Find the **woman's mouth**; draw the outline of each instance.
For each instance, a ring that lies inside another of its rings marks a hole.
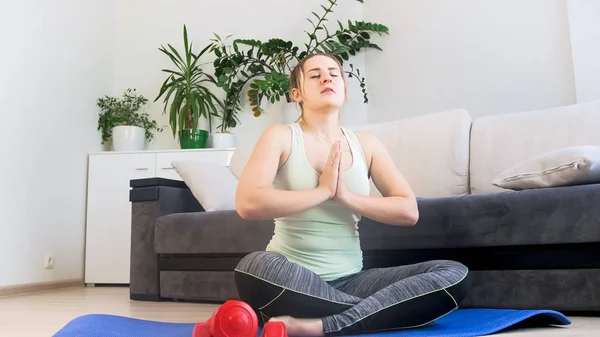
[[[334,88],[326,88],[322,90],[321,93],[321,94],[330,93],[334,93],[336,92],[332,89]]]

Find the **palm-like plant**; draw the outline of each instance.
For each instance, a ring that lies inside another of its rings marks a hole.
[[[291,42],[278,38],[273,38],[265,42],[252,39],[235,39],[230,45],[216,34],[211,50],[216,56],[214,63],[217,84],[226,91],[227,95],[225,106],[234,114],[241,109],[240,102],[243,89],[249,84],[248,97],[254,115],[258,117],[264,112],[260,105],[265,100],[274,103],[285,97],[287,101],[291,102],[289,94],[289,75],[293,67],[305,56],[316,53],[328,53],[334,55],[343,65],[350,57],[367,48],[382,50],[379,46],[371,42],[371,34],[375,33],[380,35],[389,33],[388,28],[380,24],[369,22],[348,20],[346,27],[338,20],[338,28],[333,31],[325,25],[328,21],[327,17],[337,5],[338,0],[328,0],[328,6],[320,5],[324,11],[322,15],[312,12],[316,19],[306,18],[312,25],[312,32],[305,31],[309,39],[302,50]],[[360,75],[360,70],[350,63],[347,71],[348,77],[358,80],[363,92],[364,102],[368,102],[365,78]],[[363,4],[365,0],[356,0]]]
[[[175,69],[161,69],[169,75],[162,85],[155,102],[165,94],[163,114],[169,113],[170,124],[174,138],[179,128],[180,134],[184,130],[189,130],[192,134],[196,132],[200,117],[207,119],[209,124],[209,133],[212,128],[211,116],[219,116],[219,111],[223,108],[223,104],[211,90],[207,87],[205,83],[217,83],[215,79],[201,68],[199,62],[200,58],[210,49],[211,45],[206,46],[196,55],[193,50],[193,43],[188,41],[187,29],[184,24],[183,34],[184,44],[184,52],[182,56],[171,44],[167,44],[168,49],[162,46],[158,49],[168,56],[175,66]]]

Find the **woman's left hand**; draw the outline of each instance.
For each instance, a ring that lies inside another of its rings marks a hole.
[[[345,170],[342,169],[342,165],[339,165],[338,174],[338,179],[336,191],[334,198],[336,200],[339,202],[343,202],[344,200],[350,192],[347,189],[345,183]]]

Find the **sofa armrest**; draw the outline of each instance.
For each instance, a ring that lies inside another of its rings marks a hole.
[[[129,199],[134,206],[137,203],[151,201],[156,203],[160,208],[160,216],[168,214],[178,213],[199,212],[203,212],[204,210],[192,193],[188,186],[182,181],[163,178],[147,178],[145,179],[135,179],[130,181],[130,187],[131,187]]]
[[[158,257],[154,250],[156,220],[160,217],[168,214],[198,212],[204,211],[187,186],[182,181],[159,178],[150,178],[148,179],[138,179],[130,181],[130,191],[129,198],[132,207],[131,222],[131,246],[130,269],[130,298],[136,300],[150,300],[154,301],[159,299],[159,280]]]

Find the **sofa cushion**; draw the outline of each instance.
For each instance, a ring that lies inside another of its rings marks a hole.
[[[533,188],[538,188],[562,186],[591,183],[600,183],[600,146],[580,146],[578,147],[569,147],[551,151],[545,153],[532,158],[516,165],[503,172],[493,180],[493,185],[507,189],[518,190]]]
[[[228,167],[213,163],[198,161],[174,161],[171,164],[182,179],[186,184],[194,196],[202,206],[205,211],[209,212],[221,210],[235,210],[235,197],[238,181]]]
[[[351,126],[347,128],[354,131],[365,131],[373,133],[379,138],[390,153],[391,157],[418,197],[439,197],[468,194],[469,135],[471,124],[471,118],[467,110],[457,109],[410,118],[374,124]],[[371,181],[371,195],[381,196]]]
[[[506,170],[535,156],[554,150],[567,147],[590,145],[600,145],[600,100],[582,104],[539,110],[510,113],[477,118],[473,123],[471,137],[470,179],[471,193],[477,194],[502,192],[507,190],[493,184],[494,178]]]

